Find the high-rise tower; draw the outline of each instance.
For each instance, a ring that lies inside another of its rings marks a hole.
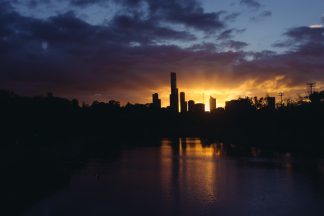
[[[181,113],[187,112],[187,101],[185,99],[185,94],[184,92],[180,92],[180,109]]]
[[[154,93],[152,96],[152,104],[153,108],[160,109],[161,107],[161,100],[159,98],[158,93]]]
[[[170,109],[175,112],[179,112],[179,100],[177,84],[176,79],[176,74],[175,72],[171,72],[171,86],[170,103]]]
[[[189,100],[188,103],[188,111],[190,112],[194,112],[195,106],[195,102],[193,100]]]
[[[213,98],[211,95],[209,100],[210,106],[210,112],[214,112],[212,111],[216,110],[216,98]]]

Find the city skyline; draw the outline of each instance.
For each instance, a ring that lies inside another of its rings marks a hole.
[[[205,97],[204,103],[208,106],[208,96],[216,97],[218,106],[224,106],[225,101],[239,97],[254,96],[263,97],[268,94],[277,97],[278,92],[284,92],[286,97],[297,97],[298,94],[305,95],[305,83],[317,82],[317,89],[323,89],[324,85],[324,10],[324,2],[320,0],[287,0],[279,1],[251,0],[216,1],[208,0],[189,0],[157,1],[140,0],[130,1],[102,0],[98,1],[64,0],[18,0],[14,1],[0,0],[0,41],[2,65],[0,84],[1,89],[12,90],[23,95],[35,95],[51,91],[56,95],[89,103],[96,101],[119,100],[122,104],[131,103],[146,103],[151,100],[151,92],[159,92],[162,106],[167,106],[170,94],[167,74],[171,71],[176,71],[182,82],[177,87],[186,93],[186,97],[202,103],[203,93]]]
[[[172,71],[170,74],[170,87],[169,104],[162,106],[162,102],[160,96],[157,92],[152,94],[152,100],[151,104],[153,108],[157,109],[166,108],[174,112],[180,113],[193,112],[213,112],[218,108],[222,108],[231,107],[233,104],[237,107],[235,104],[241,104],[241,102],[246,103],[244,102],[250,103],[246,100],[247,96],[243,97],[236,98],[232,98],[229,100],[225,101],[224,106],[217,106],[217,99],[210,94],[207,103],[205,103],[205,94],[203,93],[202,97],[202,101],[196,101],[192,99],[186,97],[186,93],[180,89],[180,94],[178,87],[177,89],[178,84],[177,73]],[[265,106],[273,111],[277,107],[276,101],[276,97],[269,95],[265,95],[267,96],[259,98],[255,96],[254,97],[250,97],[253,102],[258,107],[258,100],[264,100]],[[309,95],[313,93],[316,83],[308,83],[305,85],[309,87]],[[279,104],[283,105],[283,99],[284,93],[282,92],[276,96],[280,96],[280,100]]]
[[[212,215],[222,216],[279,215],[323,215],[324,179],[324,0],[61,0],[0,0],[0,73],[1,157],[2,183],[1,195],[4,199],[3,215],[60,215],[98,216],[115,215],[165,216]]]

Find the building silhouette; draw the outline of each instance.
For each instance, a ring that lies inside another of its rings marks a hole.
[[[154,93],[152,96],[152,107],[157,109],[161,109],[161,99],[160,101],[158,93]]]
[[[181,113],[187,112],[187,101],[185,99],[185,94],[184,92],[180,92],[180,109]]]
[[[240,99],[228,101],[225,102],[225,110],[228,111],[242,111],[251,110],[253,108],[252,103],[248,98],[240,98]]]
[[[205,104],[201,103],[196,103],[194,106],[194,112],[200,113],[205,112]]]
[[[193,100],[189,100],[188,103],[188,111],[190,112],[194,112],[195,108],[195,102]]]
[[[179,112],[179,98],[177,85],[176,74],[175,72],[171,72],[171,86],[170,103],[170,109],[175,112]]]
[[[276,102],[275,97],[266,97],[266,104],[268,109],[274,110],[275,108],[275,104]]]
[[[209,100],[210,108],[210,112],[214,112],[212,111],[216,110],[216,98],[213,98],[211,95]]]

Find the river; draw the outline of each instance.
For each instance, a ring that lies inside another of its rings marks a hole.
[[[288,154],[282,156],[266,158],[257,157],[253,148],[249,157],[233,157],[227,155],[222,143],[212,143],[205,145],[200,139],[186,138],[173,140],[163,139],[160,146],[124,148],[118,157],[111,161],[90,160],[85,166],[74,173],[69,180],[69,184],[53,194],[36,203],[26,211],[24,215],[67,216],[76,215],[80,216],[135,215],[247,215],[252,216],[269,215],[323,215],[324,209],[324,175],[323,162],[318,160],[310,162],[295,159]]]

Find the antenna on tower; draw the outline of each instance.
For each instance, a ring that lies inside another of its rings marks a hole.
[[[314,89],[316,85],[315,81],[314,83],[308,83],[306,84],[309,89],[309,95],[312,95],[314,93]]]
[[[283,104],[283,98],[284,94],[285,93],[281,92],[277,95],[280,96],[280,101],[282,107]]]

